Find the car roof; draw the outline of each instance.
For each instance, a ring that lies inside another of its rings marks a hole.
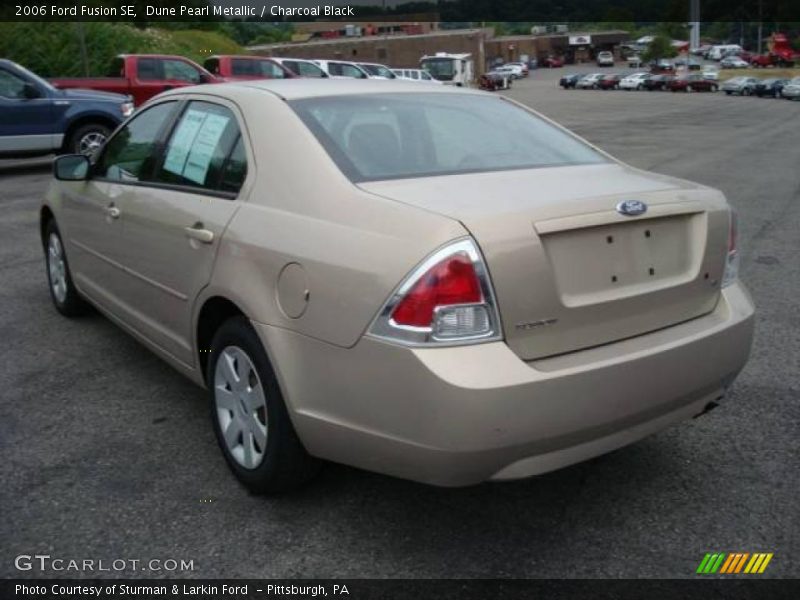
[[[261,60],[274,61],[273,57],[254,55],[225,54],[213,54],[203,60],[228,58],[233,59]]]
[[[309,63],[316,64],[314,60],[304,58],[288,57],[280,57],[272,56],[267,58],[277,61],[292,61]]]
[[[272,93],[287,100],[317,97],[389,93],[441,93],[483,95],[492,95],[482,91],[452,86],[431,86],[423,91],[418,84],[412,81],[394,80],[357,79],[353,78],[339,79],[295,78],[297,79],[269,79],[223,83],[198,87],[194,86],[174,89],[161,95],[207,94],[215,95],[234,100],[238,97],[251,94],[258,91]]]

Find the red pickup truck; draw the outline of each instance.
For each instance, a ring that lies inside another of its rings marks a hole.
[[[119,93],[132,96],[137,107],[159,93],[174,88],[205,83],[218,83],[222,81],[189,59],[178,56],[159,55],[131,54],[117,56],[113,61],[107,77],[87,78],[55,78],[49,80],[51,84],[60,89],[72,89],[77,88]]]
[[[768,67],[772,66],[783,67],[792,67],[796,62],[800,62],[800,53],[795,52],[789,43],[788,39],[785,34],[779,33],[774,33],[769,42],[770,51],[768,53],[754,56],[750,59],[751,64],[756,67]]]
[[[206,59],[203,64],[204,68],[221,80],[230,81],[264,79],[276,79],[297,78],[297,75],[276,61],[266,57],[247,55],[215,55]]]

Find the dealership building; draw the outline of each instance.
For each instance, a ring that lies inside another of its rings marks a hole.
[[[587,33],[565,33],[504,36],[495,36],[492,28],[480,28],[449,30],[438,28],[427,22],[423,29],[418,22],[397,23],[389,27],[376,27],[368,23],[342,26],[327,23],[328,28],[336,25],[337,29],[317,31],[314,37],[301,41],[251,46],[247,49],[256,55],[382,63],[394,68],[418,68],[421,56],[445,52],[453,54],[467,53],[472,55],[477,76],[498,63],[536,59],[540,61],[549,56],[563,57],[568,64],[591,62],[599,51],[610,51],[620,59],[620,45],[628,40],[628,32],[619,30]]]

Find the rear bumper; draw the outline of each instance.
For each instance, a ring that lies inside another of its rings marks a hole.
[[[451,486],[468,485],[491,479],[517,479],[560,468],[611,451],[702,411],[706,404],[721,397],[748,359],[753,333],[753,305],[744,287],[737,283],[724,290],[713,313],[673,327],[604,346],[526,364],[501,342],[442,349],[408,349],[365,337],[351,349],[339,348],[281,329],[255,324],[277,367],[277,371],[296,429],[310,453],[320,457],[382,473],[438,485]]]

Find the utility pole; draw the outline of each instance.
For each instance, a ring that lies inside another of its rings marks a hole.
[[[758,51],[757,49],[758,54],[762,54],[763,32],[763,21],[762,23],[763,15],[762,11],[763,9],[763,0],[759,0],[758,5],[758,43],[757,41]]]
[[[76,23],[79,41],[79,44],[81,59],[84,75],[86,77],[90,77],[88,55],[86,46],[85,31],[83,22],[79,21]]]
[[[690,38],[690,49],[694,50],[700,47],[700,0],[690,0],[690,21],[691,25]]]

